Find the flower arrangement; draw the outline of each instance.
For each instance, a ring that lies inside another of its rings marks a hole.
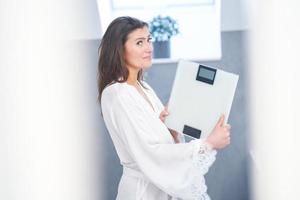
[[[179,32],[179,26],[177,22],[177,21],[168,16],[164,17],[163,17],[160,15],[159,15],[155,17],[149,22],[149,30],[152,37],[154,41],[160,42],[165,41],[169,41],[171,37],[177,35]]]

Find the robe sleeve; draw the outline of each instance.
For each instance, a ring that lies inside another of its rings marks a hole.
[[[194,140],[188,143],[184,143],[174,144],[161,142],[156,136],[160,134],[156,132],[161,129],[156,128],[161,122],[156,118],[143,110],[142,106],[134,104],[132,99],[124,96],[119,96],[112,104],[111,113],[116,129],[120,135],[128,151],[137,164],[142,173],[154,184],[163,191],[174,197],[185,199],[210,199],[206,193],[207,189],[205,184],[204,175],[215,160],[216,151],[209,148],[209,146],[201,139]],[[161,130],[161,134],[167,134]]]

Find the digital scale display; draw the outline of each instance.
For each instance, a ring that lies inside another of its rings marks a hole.
[[[212,84],[213,86],[215,78],[216,74],[216,72],[217,70],[203,65],[199,65],[198,71],[197,75],[196,80],[200,81],[210,84]]]

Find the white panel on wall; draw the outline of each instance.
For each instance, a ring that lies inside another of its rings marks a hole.
[[[75,30],[81,30],[82,26],[76,20],[81,18],[82,14],[78,9],[72,10],[73,4],[82,5],[85,1],[78,2],[61,0],[57,1],[20,1],[9,0],[0,2],[0,92],[0,156],[1,160],[0,169],[0,199],[21,200],[87,200],[105,199],[101,195],[103,187],[99,181],[101,177],[101,168],[99,168],[101,160],[99,140],[99,131],[95,123],[94,113],[98,112],[96,100],[96,94],[89,85],[89,81],[96,78],[96,74],[92,78],[85,64],[87,52],[79,46],[73,45],[73,40],[65,44],[65,40],[84,37],[89,35],[77,33],[71,34]],[[67,24],[60,24],[68,20]]]
[[[40,8],[45,7],[49,13],[50,16],[55,18],[56,22],[55,27],[59,29],[59,35],[63,35],[65,39],[85,40],[92,39],[98,39],[101,37],[99,12],[97,8],[97,0],[63,0],[56,3],[51,2],[53,10],[47,8],[46,3],[41,4]],[[60,14],[65,15],[61,19]]]
[[[250,83],[251,93],[250,104],[251,118],[250,122],[251,126],[251,154],[254,161],[252,168],[252,176],[253,199],[260,200],[270,199],[274,200],[291,199],[299,199],[300,195],[299,184],[300,170],[300,148],[299,144],[300,138],[299,130],[300,96],[300,86],[299,71],[300,62],[299,58],[300,46],[300,32],[299,21],[300,15],[299,10],[300,2],[292,0],[283,0],[275,1],[271,0],[261,1],[255,0],[253,6],[254,10],[251,13],[251,25],[253,28],[250,34],[250,39],[249,44],[251,48],[250,66],[249,70],[250,74]]]

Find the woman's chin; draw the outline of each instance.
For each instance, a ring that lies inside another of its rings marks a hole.
[[[143,68],[146,69],[152,66],[152,61],[148,61],[150,62],[145,63]]]

